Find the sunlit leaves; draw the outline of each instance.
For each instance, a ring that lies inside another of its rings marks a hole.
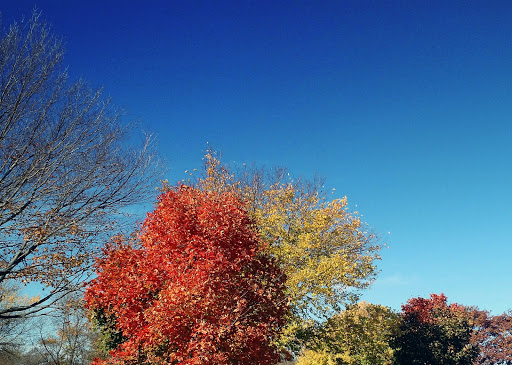
[[[299,359],[299,364],[308,364],[315,358],[320,357],[335,364],[340,363],[348,365],[370,364],[377,365],[392,364],[393,350],[389,344],[399,325],[399,316],[388,308],[383,306],[361,302],[351,306],[330,318],[316,329],[314,334],[307,345],[307,348]]]
[[[120,238],[108,245],[97,265],[99,277],[92,282],[87,292],[87,301],[90,308],[116,320],[116,329],[121,332],[124,340],[112,353],[111,362],[119,361],[123,363],[143,359],[149,363],[168,364],[271,364],[279,358],[274,343],[284,322],[288,301],[284,291],[285,276],[271,257],[261,251],[263,246],[253,229],[253,225],[240,201],[232,195],[201,191],[183,186],[177,188],[169,188],[160,195],[155,211],[148,214],[140,235],[136,241],[125,242]]]
[[[326,202],[316,193],[307,193],[302,187],[289,184],[273,186],[264,192],[262,200],[256,210],[255,215],[261,237],[270,243],[269,251],[278,259],[288,276],[288,289],[296,308],[306,313],[311,312],[317,315],[339,307],[341,303],[347,302],[348,298],[347,288],[365,288],[369,283],[368,279],[373,276],[375,269],[373,262],[376,256],[377,247],[370,245],[372,236],[363,231],[363,226],[358,217],[348,212],[346,198]]]
[[[320,183],[292,180],[283,169],[270,172],[244,166],[241,170],[234,170],[222,164],[216,153],[209,149],[204,158],[204,174],[197,179],[196,185],[205,191],[232,192],[239,196],[245,204],[255,222],[259,235],[263,241],[268,242],[267,250],[276,258],[287,275],[287,287],[296,315],[304,319],[317,318],[332,315],[344,305],[357,299],[356,290],[367,287],[374,277],[376,271],[375,262],[380,248],[375,242],[375,237],[356,213],[349,211],[346,198],[327,200]]]
[[[306,349],[302,355],[297,361],[296,365],[338,365],[338,360],[341,360],[341,355],[333,354],[325,350],[315,351]]]

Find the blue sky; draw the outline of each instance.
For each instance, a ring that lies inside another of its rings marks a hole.
[[[283,165],[296,175],[310,177],[316,174],[326,177],[327,188],[336,188],[337,196],[347,195],[352,208],[357,210],[390,247],[383,251],[379,278],[363,299],[397,308],[409,298],[444,292],[451,302],[478,306],[497,314],[512,307],[510,264],[512,256],[512,143],[512,4],[508,1],[212,1],[103,1],[8,0],[1,3],[4,26],[37,6],[67,44],[66,62],[73,78],[83,77],[95,86],[103,86],[106,94],[159,136],[159,150],[169,162],[169,181],[185,178],[184,170],[199,167],[207,142],[223,152],[226,162],[254,162],[268,166]]]

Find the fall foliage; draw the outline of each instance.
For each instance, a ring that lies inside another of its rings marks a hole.
[[[360,290],[368,287],[376,276],[376,260],[380,259],[378,253],[381,247],[366,223],[362,222],[357,212],[349,211],[347,197],[329,200],[320,180],[316,179],[309,181],[291,178],[285,169],[267,169],[244,165],[239,169],[222,164],[219,154],[210,149],[205,153],[203,171],[198,173],[191,172],[190,183],[203,191],[228,192],[237,196],[245,205],[261,240],[268,243],[265,250],[275,258],[286,275],[287,294],[291,299],[291,311],[280,341],[283,346],[295,354],[307,339],[300,337],[307,333],[312,321],[323,321],[341,310],[344,306],[355,302],[360,294]]]
[[[285,287],[286,278],[273,258],[263,250],[264,246],[254,231],[252,223],[239,199],[228,193],[203,192],[185,185],[166,189],[159,197],[155,211],[149,213],[137,238],[130,241],[119,238],[108,245],[96,265],[98,277],[91,282],[86,293],[87,306],[93,311],[113,320],[116,328],[122,334],[108,361],[95,363],[208,364],[270,364],[278,362],[279,354],[274,342],[278,337],[288,309]]]
[[[86,277],[96,251],[94,246],[108,238],[119,228],[120,208],[152,198],[151,188],[155,182],[154,177],[158,174],[155,157],[152,151],[152,138],[148,137],[139,145],[133,142],[131,147],[126,143],[132,128],[121,122],[121,113],[107,100],[103,100],[100,91],[91,90],[83,81],[69,83],[63,63],[64,50],[61,41],[41,19],[36,11],[28,21],[14,24],[10,28],[1,27],[0,53],[0,172],[0,284],[13,280],[21,284],[36,283],[46,289],[37,301],[7,307],[0,305],[0,318],[15,318],[40,312],[81,285],[81,281]]]
[[[431,294],[430,298],[412,298],[404,305],[400,314],[394,312],[388,308],[363,302],[351,306],[312,330],[307,343],[296,363],[298,365],[320,364],[333,365],[342,364],[346,365],[375,364],[436,364],[507,365],[512,364],[512,315],[510,311],[494,316],[485,311],[455,303],[448,305],[446,295]]]
[[[474,331],[471,341],[473,345],[479,347],[479,354],[474,364],[477,365],[491,365],[495,364],[508,365],[512,365],[512,311],[506,312],[500,315],[492,316],[488,312],[475,309],[470,312],[474,315]]]
[[[392,345],[396,348],[395,357],[395,363],[400,365],[427,364],[443,364],[466,365],[472,364],[478,354],[478,348],[470,342],[473,331],[473,324],[469,308],[455,303],[447,305],[447,297],[443,294],[431,294],[430,298],[411,298],[402,308],[402,322],[397,336]]]
[[[296,365],[338,365],[339,361],[339,357],[337,354],[333,354],[324,349],[324,350],[316,350],[305,349],[301,355],[297,360]]]
[[[287,276],[287,289],[292,301],[293,310],[296,317],[305,320],[313,318],[325,318],[339,311],[344,304],[352,303],[358,296],[355,290],[365,288],[370,284],[376,273],[375,260],[379,258],[378,253],[380,246],[375,243],[376,238],[361,220],[357,213],[348,211],[347,198],[327,200],[320,181],[291,180],[284,168],[270,171],[244,166],[241,170],[231,169],[228,165],[223,165],[217,153],[209,149],[204,156],[204,173],[196,179],[195,184],[201,190],[223,192],[228,191],[237,195],[245,203],[261,239],[269,244],[266,249],[272,256],[276,258]]]
[[[345,310],[330,318],[317,329],[308,346],[309,351],[305,351],[303,355],[299,360],[299,364],[308,362],[306,360],[315,356],[321,356],[334,362],[349,365],[367,364],[380,365],[392,364],[393,350],[390,345],[390,340],[394,336],[399,325],[399,316],[390,309],[381,305],[377,305],[364,302],[361,302],[350,306]],[[314,350],[315,354],[310,350]]]

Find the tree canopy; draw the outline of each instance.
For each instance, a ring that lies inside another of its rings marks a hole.
[[[508,311],[502,314],[494,316],[485,311],[475,309],[470,310],[474,320],[474,331],[471,341],[474,346],[479,348],[479,353],[474,365],[491,365],[495,364],[506,365],[512,365],[512,311]]]
[[[471,344],[471,338],[473,331],[473,325],[469,308],[455,303],[447,305],[447,297],[443,294],[431,294],[430,298],[411,298],[402,308],[402,322],[393,344],[396,349],[395,356],[395,363],[399,365],[428,364],[440,364],[471,365],[478,355],[478,347]]]
[[[352,365],[370,364],[375,365],[387,365],[392,364],[394,351],[389,343],[397,331],[400,321],[399,316],[389,308],[364,302],[360,302],[351,306],[330,318],[325,322],[316,326],[313,330],[313,334],[309,338],[298,360],[298,365],[314,364],[318,363]]]
[[[124,241],[120,238],[107,246],[97,264],[97,278],[93,280],[87,290],[86,300],[89,308],[105,318],[111,318],[121,335],[107,363],[129,363],[135,361],[163,364],[270,364],[278,362],[279,354],[275,342],[284,323],[288,308],[288,299],[285,293],[286,277],[273,258],[265,252],[242,203],[234,196],[228,193],[205,192],[185,186],[166,189],[159,197],[157,207],[145,220],[140,234],[135,241]]]
[[[257,231],[262,241],[268,242],[267,251],[277,259],[287,276],[287,288],[295,315],[305,320],[326,318],[337,312],[346,304],[354,302],[358,296],[357,290],[365,288],[371,283],[376,273],[375,261],[379,258],[378,252],[381,246],[376,243],[376,237],[355,212],[349,212],[347,198],[328,200],[321,181],[292,180],[284,169],[265,170],[244,165],[240,170],[221,163],[220,155],[209,149],[204,156],[204,171],[194,182],[197,187],[206,191],[231,192],[237,195],[243,201],[255,223]]]

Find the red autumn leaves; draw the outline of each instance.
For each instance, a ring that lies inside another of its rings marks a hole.
[[[478,355],[478,344],[471,343],[473,331],[470,308],[455,303],[447,305],[447,297],[443,294],[431,294],[430,298],[412,298],[402,308],[402,319],[399,331],[393,340],[395,349],[395,363],[411,365],[418,364],[442,364],[465,365],[472,364]]]
[[[405,305],[402,305],[402,311],[405,318],[414,317],[418,323],[427,324],[435,324],[449,317],[454,317],[467,315],[467,311],[465,307],[455,303],[448,305],[447,302],[447,297],[441,293],[440,295],[436,294],[431,294],[429,299],[419,297],[410,299]]]
[[[166,191],[160,195],[156,209],[148,214],[137,240],[129,242],[118,239],[107,246],[97,264],[97,278],[91,282],[86,295],[87,304],[90,309],[103,312],[108,318],[115,318],[117,329],[121,331],[125,340],[111,353],[112,359],[100,363],[130,363],[159,361],[158,364],[271,364],[278,358],[277,350],[273,344],[283,324],[288,309],[285,291],[285,277],[274,260],[264,252],[246,212],[240,201],[232,195],[208,193],[184,186]]]
[[[412,298],[402,308],[400,332],[394,337],[395,355],[395,363],[411,365],[418,364],[439,364],[470,365],[512,364],[512,312],[492,317],[488,312],[479,310],[475,307],[469,307],[454,303],[448,305],[446,296],[442,294],[438,295],[432,294],[429,299],[425,298]]]

